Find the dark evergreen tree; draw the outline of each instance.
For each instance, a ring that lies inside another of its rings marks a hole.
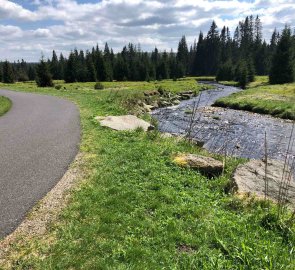
[[[202,32],[200,32],[197,45],[197,49],[193,65],[193,75],[195,75],[200,76],[205,75],[205,70],[204,65],[206,60],[205,51],[206,47],[205,49],[206,43],[205,45],[204,37]]]
[[[66,83],[72,83],[77,81],[76,77],[76,73],[77,67],[75,56],[73,52],[72,51],[69,55],[69,57],[66,64],[65,75],[64,79]]]
[[[215,21],[213,21],[211,25],[210,29],[207,35],[205,44],[206,48],[205,47],[206,51],[205,57],[206,61],[204,62],[205,70],[205,74],[203,75],[216,75],[218,68],[220,56],[220,42],[219,33]]]
[[[216,76],[216,81],[230,81],[234,80],[235,76],[234,78],[233,66],[231,62],[230,61],[220,65]]]
[[[87,70],[86,81],[91,82],[95,82],[97,80],[95,66],[93,60],[93,58],[89,51],[87,51],[86,54],[86,66]]]
[[[178,77],[182,77],[187,74],[187,72],[189,68],[189,53],[187,44],[185,35],[184,37],[183,35],[180,41],[179,40],[177,55],[177,59],[178,73]]]
[[[15,81],[14,73],[12,65],[6,60],[3,65],[3,70],[2,81],[5,83],[14,83]]]
[[[294,67],[292,47],[293,46],[292,41],[291,31],[290,27],[286,26],[281,35],[275,52],[272,59],[272,63],[269,78],[270,84],[277,84],[290,83],[294,81]]]
[[[30,65],[28,71],[28,76],[30,81],[32,81],[36,79],[36,72],[35,67],[34,65]]]
[[[235,73],[236,79],[236,81],[239,82],[239,86],[244,90],[249,82],[249,78],[248,69],[246,61],[242,60],[238,65],[236,69],[236,75]]]
[[[39,88],[40,87],[52,87],[53,85],[52,76],[49,69],[48,63],[44,60],[43,55],[42,57],[39,64],[37,65],[36,72],[36,82]]]
[[[60,75],[62,75],[59,72],[59,64],[57,56],[55,50],[53,50],[52,54],[52,58],[50,62],[50,71],[52,75],[52,77],[55,81],[56,80],[62,79]]]

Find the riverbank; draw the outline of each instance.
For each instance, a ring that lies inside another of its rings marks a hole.
[[[154,83],[118,83],[105,84],[105,90],[94,90],[94,83],[61,84],[61,90],[50,88],[41,89],[30,83],[11,85],[11,89],[53,95],[69,99],[76,103],[80,109],[83,134],[81,148],[82,160],[80,165],[83,177],[80,183],[70,194],[70,202],[54,223],[48,223],[46,233],[39,235],[19,235],[18,240],[12,244],[6,257],[0,262],[0,268],[9,269],[131,269],[155,269],[159,268],[191,269],[238,269],[247,267],[253,269],[291,269],[295,258],[292,247],[294,239],[294,228],[282,229],[283,221],[268,222],[268,217],[274,216],[275,210],[273,206],[268,215],[266,202],[251,200],[245,201],[225,192],[234,168],[243,161],[235,158],[228,158],[224,175],[210,179],[193,170],[177,167],[171,160],[176,153],[193,153],[211,156],[208,152],[187,142],[172,138],[163,138],[157,130],[145,133],[140,130],[132,132],[116,132],[102,127],[94,120],[95,116],[128,114],[138,97],[144,98],[144,92],[155,90]],[[168,90],[168,84],[177,91],[192,90],[189,82],[180,81],[184,85],[182,89],[171,80],[162,82]],[[222,156],[212,155],[221,160]]]
[[[7,98],[2,96],[0,96],[0,116],[4,115],[5,113],[9,111],[12,105],[11,101]]]
[[[280,85],[269,85],[266,77],[258,77],[256,82],[252,83],[247,89],[241,92],[220,99],[215,102],[215,106],[230,108],[238,110],[242,110],[254,112],[262,114],[268,114],[277,117],[285,119],[295,120],[295,83]]]

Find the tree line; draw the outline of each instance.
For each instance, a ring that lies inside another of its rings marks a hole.
[[[181,78],[185,76],[216,76],[217,81],[232,80],[238,81],[242,87],[254,80],[255,75],[270,75],[270,83],[294,82],[295,35],[288,26],[280,33],[275,29],[268,44],[263,38],[262,31],[262,23],[259,16],[247,16],[244,21],[240,21],[232,36],[229,28],[224,26],[220,32],[214,20],[207,34],[200,33],[197,40],[189,47],[185,36],[180,39],[176,52],[159,51],[156,47],[152,52],[142,51],[140,46],[130,43],[118,53],[114,53],[107,43],[102,50],[98,46],[86,51],[74,49],[66,59],[61,53],[58,57],[54,50],[51,59],[45,60],[43,56],[39,64],[22,62],[11,63],[7,61],[0,63],[0,80],[9,83],[16,81],[36,80],[39,86],[52,85],[52,80],[63,80],[68,83],[75,82],[81,82],[110,81],[114,80],[123,81],[143,81]]]

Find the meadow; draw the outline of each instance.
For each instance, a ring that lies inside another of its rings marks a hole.
[[[286,84],[280,85],[270,85],[268,82],[268,78],[264,76],[260,77],[257,77],[255,81],[248,86],[246,90],[221,99],[217,100],[215,104],[217,106],[226,107],[234,109],[250,111],[263,114],[268,114],[277,117],[287,119],[295,120],[295,83]],[[220,82],[227,85],[233,85],[233,82]]]
[[[9,253],[0,265],[0,269],[238,269],[294,269],[295,255],[294,247],[295,237],[295,226],[290,221],[291,215],[287,213],[278,219],[276,215],[276,206],[272,205],[268,212],[266,202],[253,199],[244,200],[226,192],[234,168],[245,160],[229,158],[223,175],[213,178],[209,178],[191,169],[177,167],[171,160],[178,153],[200,153],[204,155],[212,156],[204,150],[186,141],[161,137],[157,129],[146,133],[139,130],[131,132],[117,132],[102,127],[94,120],[95,116],[116,115],[132,113],[137,99],[144,99],[144,91],[156,89],[160,86],[175,93],[188,90],[199,91],[204,88],[195,82],[194,77],[177,81],[167,80],[160,82],[120,82],[104,83],[105,90],[94,90],[94,83],[79,83],[67,84],[56,82],[61,88],[37,88],[34,82],[9,85],[0,84],[0,87],[20,91],[52,95],[71,100],[79,107],[81,116],[82,138],[80,150],[82,157],[83,180],[71,193],[71,200],[59,217],[58,221],[49,225],[45,235],[20,238],[12,245]],[[150,119],[150,115],[144,115],[144,119]],[[213,156],[221,160],[221,156]]]

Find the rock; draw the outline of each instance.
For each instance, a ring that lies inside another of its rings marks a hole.
[[[161,133],[160,137],[163,138],[174,138],[176,142],[177,141],[178,142],[185,139],[185,136],[184,135],[180,135],[175,133],[169,133],[163,132],[165,133]]]
[[[160,137],[165,139],[166,138],[173,138],[174,137],[173,134],[169,133],[164,132],[166,133],[162,133],[161,132]]]
[[[159,105],[157,101],[155,101],[151,104],[154,108],[155,109],[159,108]]]
[[[187,94],[181,94],[180,97],[181,100],[189,100],[192,96],[193,95]]]
[[[167,107],[172,106],[174,105],[170,102],[165,100],[161,100],[160,102],[160,106],[163,107]]]
[[[146,112],[151,112],[154,108],[154,106],[143,103],[142,107],[143,107]]]
[[[202,155],[188,154],[182,154],[177,156],[176,156],[173,161],[178,165],[183,167],[187,167],[199,170],[202,173],[206,175],[212,176],[221,174],[223,170],[223,166],[222,162],[219,161],[210,157],[200,156]]]
[[[237,192],[239,194],[249,194],[254,195],[259,198],[264,198],[265,194],[265,163],[261,160],[252,160],[247,163],[238,166],[233,175],[232,190]],[[269,160],[267,168],[268,192],[268,198],[274,201],[278,201],[279,192],[280,184],[282,180],[284,168],[284,163],[276,160]],[[292,173],[288,187],[288,202],[295,208],[295,183]],[[289,168],[285,168],[285,175],[287,175],[290,170]]]
[[[173,105],[179,105],[180,104],[180,100],[176,99],[172,101]]]
[[[189,95],[193,95],[193,91],[186,91],[179,93],[182,95],[187,95],[185,94]]]
[[[153,91],[145,91],[144,94],[146,96],[152,96],[159,95],[159,92],[155,90]]]
[[[203,141],[198,140],[194,139],[191,141],[196,145],[201,148],[204,146],[205,142]]]
[[[113,116],[101,117],[99,116],[95,118],[100,124],[101,126],[108,127],[114,130],[122,131],[127,130],[134,130],[138,128],[142,128],[145,132],[146,131],[153,129],[153,126],[149,123],[141,119],[140,119],[133,115],[126,115],[122,116]]]

